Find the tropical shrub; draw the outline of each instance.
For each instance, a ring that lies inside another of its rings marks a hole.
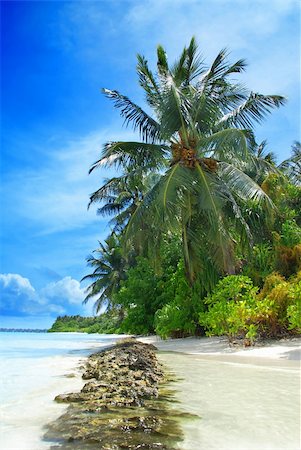
[[[200,290],[190,286],[185,275],[183,260],[178,263],[177,269],[164,284],[164,289],[161,297],[163,303],[167,303],[163,307],[156,312],[155,319],[155,332],[164,339],[168,337],[184,337],[193,334],[197,331],[198,322],[197,318],[199,313],[203,308],[203,304],[198,294],[196,293]]]
[[[199,317],[200,323],[207,331],[206,335],[226,335],[231,340],[236,336],[240,335],[244,338],[249,331],[253,337],[254,331],[254,325],[250,328],[254,311],[256,307],[256,295],[258,288],[253,286],[252,280],[246,276],[238,275],[232,275],[224,278],[219,282],[211,294],[206,297],[204,301],[208,306],[208,311],[201,313]]]
[[[297,224],[295,220],[287,220],[282,224],[281,237],[281,244],[288,247],[293,247],[301,243],[301,229]]]
[[[136,266],[129,269],[127,273],[127,279],[122,283],[121,287],[114,297],[114,302],[124,308],[125,312],[125,316],[121,328],[123,332],[138,334],[148,334],[154,332],[154,320],[155,312],[163,306],[162,301],[165,300],[160,297],[162,293],[162,285],[160,276],[156,274],[154,269],[148,260],[143,257],[138,257],[136,261]]]
[[[283,279],[273,287],[267,295],[263,297],[261,295],[259,298],[255,317],[254,318],[257,322],[260,335],[266,337],[276,337],[287,333],[288,324],[287,321],[287,310],[289,303],[289,283]],[[270,285],[269,277],[267,277],[268,283]]]
[[[220,281],[211,295],[207,296],[205,302],[208,306],[208,311],[200,314],[200,323],[207,329],[207,335],[226,335],[230,340],[237,336],[244,337],[253,343],[256,337],[277,337],[291,333],[301,333],[301,271],[297,275],[287,280],[278,273],[273,273],[267,277],[260,293],[256,294],[258,288],[254,287],[251,280],[244,276],[228,276]]]
[[[276,258],[275,267],[277,271],[278,271],[286,277],[289,277],[294,274],[301,269],[301,243],[293,247],[289,247],[282,245],[278,245],[275,252]]]
[[[289,305],[287,309],[288,329],[297,333],[301,333],[301,270],[292,280],[291,285],[289,291]]]
[[[301,271],[296,276],[292,277],[287,281],[278,274],[273,273],[267,278],[264,286],[259,296],[258,309],[259,313],[256,318],[262,336],[276,337],[289,332],[299,333],[301,330],[301,314],[300,310],[301,294]]]

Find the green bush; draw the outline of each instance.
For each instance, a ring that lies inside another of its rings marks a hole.
[[[265,284],[258,297],[257,314],[255,318],[259,327],[260,335],[268,337],[275,337],[286,334],[290,331],[297,333],[301,331],[301,326],[300,322],[301,318],[300,308],[301,296],[301,277],[300,273],[291,278],[287,281],[276,272],[266,278]]]
[[[200,323],[207,331],[206,335],[225,335],[230,339],[241,334],[244,338],[249,331],[249,335],[254,334],[254,326],[250,328],[256,304],[256,295],[258,288],[253,286],[252,280],[245,276],[232,275],[224,278],[219,282],[211,294],[205,298],[204,302],[208,305],[208,311],[201,313],[199,317]]]
[[[200,323],[207,329],[207,335],[226,335],[230,340],[238,336],[248,339],[252,344],[258,335],[262,337],[277,337],[290,333],[301,333],[301,272],[287,281],[277,273],[273,273],[266,278],[262,291],[257,295],[258,288],[253,286],[252,281],[246,276],[228,276],[220,281],[213,292],[205,300],[209,310],[200,314]]]
[[[148,260],[143,257],[138,257],[136,266],[129,269],[127,273],[127,279],[123,282],[119,291],[114,297],[114,303],[122,305],[125,310],[125,317],[121,326],[121,331],[132,334],[148,334],[154,332],[154,320],[155,312],[160,308],[162,308],[164,299],[161,297],[162,291],[162,277],[158,276]]]
[[[287,247],[293,247],[296,245],[301,243],[301,229],[297,224],[295,220],[287,220],[282,224],[281,235],[281,244]]]
[[[261,243],[254,246],[250,259],[245,267],[244,266],[243,275],[250,277],[255,285],[262,286],[264,279],[273,269],[275,256],[273,251],[273,247],[269,244]]]
[[[297,333],[301,333],[301,272],[299,272],[295,278],[294,278],[289,290],[289,301],[290,303],[287,309],[287,317],[289,325],[288,326],[289,330]]]
[[[183,260],[178,263],[177,269],[164,284],[164,289],[161,297],[163,303],[167,303],[163,307],[156,312],[155,319],[155,330],[158,335],[164,339],[168,337],[184,337],[188,335],[195,334],[198,324],[198,314],[203,308],[203,303],[198,293],[199,290],[197,284],[193,290],[188,283],[185,274]]]

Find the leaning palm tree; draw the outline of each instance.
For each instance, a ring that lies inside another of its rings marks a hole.
[[[157,74],[153,74],[146,59],[139,55],[137,69],[140,85],[145,92],[147,104],[154,114],[149,114],[127,97],[114,90],[104,89],[104,93],[120,111],[124,120],[140,133],[141,142],[110,142],[105,145],[100,159],[93,164],[91,171],[103,164],[118,167],[126,166],[128,171],[140,170],[143,174],[155,170],[161,170],[161,177],[139,204],[127,225],[124,235],[126,242],[130,242],[140,235],[143,222],[150,224],[151,233],[142,233],[146,242],[153,243],[162,232],[176,233],[181,235],[187,278],[193,285],[198,273],[202,274],[202,281],[209,285],[220,272],[234,273],[234,248],[238,239],[243,244],[249,240],[250,233],[240,211],[240,203],[246,200],[262,201],[271,206],[269,198],[259,186],[244,171],[246,164],[252,163],[253,157],[251,149],[255,141],[252,130],[254,123],[261,122],[272,109],[283,104],[285,100],[281,96],[261,94],[250,92],[230,78],[244,71],[247,64],[242,59],[232,64],[228,63],[226,50],[222,50],[208,69],[198,54],[194,37],[171,68],[164,50],[160,45],[157,50]]]
[[[93,252],[97,254],[97,256],[92,255],[88,256],[87,261],[88,265],[94,269],[92,273],[83,277],[81,281],[88,280],[92,280],[92,283],[87,287],[86,292],[87,294],[84,301],[85,304],[91,299],[95,300],[94,307],[97,313],[104,307],[110,308],[114,305],[113,297],[115,292],[119,289],[121,281],[125,278],[125,261],[123,257],[119,240],[116,234],[112,233],[105,241],[104,245],[99,242],[99,248]]]
[[[109,223],[112,227],[112,233],[122,233],[132,215],[133,215],[147,192],[156,182],[158,180],[159,174],[153,173],[146,175],[137,171],[128,172],[126,167],[124,167],[124,171],[122,175],[118,177],[114,177],[110,179],[106,179],[102,187],[93,193],[91,194],[88,208],[93,204],[102,204],[97,210],[97,215],[108,216],[113,216]]]
[[[292,153],[291,157],[281,163],[279,167],[289,177],[290,181],[298,186],[301,186],[301,143],[297,141],[296,140],[292,146]]]

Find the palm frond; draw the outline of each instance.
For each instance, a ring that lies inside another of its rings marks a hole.
[[[277,108],[285,104],[286,100],[285,97],[277,95],[264,95],[256,93],[251,92],[248,98],[237,108],[224,116],[219,122],[227,126],[237,126],[245,128],[252,128],[254,122],[259,123],[270,113],[273,108]]]
[[[148,62],[143,56],[138,54],[137,57],[138,62],[137,65],[137,71],[139,78],[139,82],[140,86],[144,89],[148,103],[155,108],[159,106],[160,100],[160,96],[161,98],[159,87],[155,78],[155,77],[151,71],[148,66]]]
[[[214,133],[207,137],[200,138],[198,143],[198,147],[201,153],[206,153],[210,156],[218,160],[224,160],[229,161],[235,158],[245,161],[249,159],[250,157],[248,150],[247,141],[250,134],[248,130],[232,129],[228,129],[224,130]]]
[[[205,72],[204,60],[201,55],[197,52],[198,48],[195,37],[192,38],[186,52],[187,56],[185,65],[186,69],[186,76],[184,82],[184,86],[188,86],[194,79],[198,77]]]
[[[136,167],[145,168],[160,168],[164,162],[164,157],[169,150],[169,147],[165,145],[144,143],[140,142],[122,142],[109,142],[104,145],[102,157],[91,166],[89,173],[90,173],[97,168],[102,167],[127,167],[129,171]]]
[[[231,164],[224,162],[219,162],[218,174],[224,181],[230,190],[243,200],[252,200],[258,202],[264,201],[267,207],[274,208],[274,205],[272,201],[269,197],[262,189],[258,184],[242,171],[236,167]]]
[[[125,124],[127,125],[131,123],[134,130],[138,130],[143,141],[152,143],[161,141],[160,128],[159,124],[136,104],[132,102],[129,98],[121,94],[117,90],[102,89],[105,96],[113,101],[115,107],[121,110],[120,114],[124,119]]]
[[[300,142],[296,141],[295,141],[292,147],[292,156],[289,158],[285,160],[279,165],[279,169],[285,173],[289,177],[290,181],[298,186],[301,186],[301,146]]]
[[[167,57],[166,53],[164,49],[160,44],[157,48],[157,66],[159,75],[161,75],[165,76],[169,71]]]

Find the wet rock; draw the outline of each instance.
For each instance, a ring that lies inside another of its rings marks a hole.
[[[84,367],[83,379],[87,381],[80,392],[59,395],[54,399],[59,402],[69,403],[70,405],[66,413],[49,426],[45,439],[53,441],[59,441],[58,445],[53,445],[51,449],[93,450],[150,449],[172,450],[174,443],[181,439],[181,434],[177,420],[170,416],[167,404],[170,399],[164,389],[164,395],[160,399],[160,391],[165,381],[163,369],[156,357],[154,346],[137,342],[133,338],[104,351],[90,355]]]

